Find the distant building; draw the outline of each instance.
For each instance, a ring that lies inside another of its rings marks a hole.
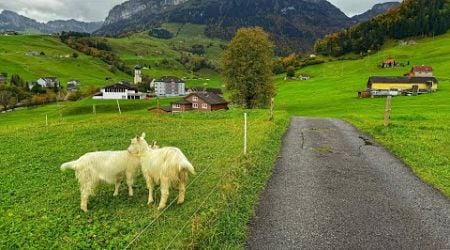
[[[433,92],[437,90],[438,86],[438,80],[434,77],[380,77],[376,76],[374,77],[370,77],[367,84],[367,89],[374,95],[396,95],[412,93],[417,93],[417,94]]]
[[[58,88],[60,87],[60,83],[57,77],[42,77],[37,80],[37,84],[41,86],[43,88]]]
[[[405,74],[405,76],[414,77],[433,77],[433,68],[429,66],[425,66],[423,65],[421,66],[414,66],[411,70],[411,71]]]
[[[136,65],[134,71],[134,84],[137,84],[142,83],[142,67],[140,65]]]
[[[107,86],[102,88],[100,93],[95,95],[93,99],[113,100],[122,99],[120,100],[140,99],[144,99],[146,95],[147,94],[139,92],[137,88],[127,83],[123,83],[121,82],[122,83],[117,83],[113,85]]]
[[[383,61],[381,66],[383,67],[381,68],[388,68],[395,67],[397,64],[395,60],[395,59],[390,58],[388,59],[387,59]]]
[[[6,36],[14,36],[19,35],[19,33],[15,31],[8,30],[6,31],[0,32],[1,35]]]
[[[79,81],[77,80],[71,80],[67,82],[67,91],[73,92],[74,91],[78,91],[79,83]]]
[[[189,87],[191,88],[187,88],[186,93],[188,95],[192,93],[205,93],[203,92],[213,93],[217,95],[222,96],[223,94],[222,89],[218,88],[214,88],[198,87]]]
[[[39,56],[40,54],[40,52],[34,51],[27,51],[26,54],[28,56]]]
[[[310,80],[311,78],[309,75],[305,74],[300,74],[298,77],[299,80]]]
[[[154,86],[155,84],[155,92],[156,96],[163,96],[170,97],[179,96],[183,96],[186,94],[185,91],[185,84],[180,78],[167,76],[156,80],[155,81]]]

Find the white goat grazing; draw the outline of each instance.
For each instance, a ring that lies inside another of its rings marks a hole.
[[[80,185],[81,199],[80,206],[83,211],[87,213],[87,205],[89,196],[93,194],[96,186],[101,181],[111,184],[115,184],[114,196],[118,195],[121,180],[125,174],[129,192],[129,196],[133,196],[133,187],[134,179],[139,169],[140,163],[140,157],[125,150],[123,151],[104,151],[88,153],[82,156],[77,160],[65,163],[61,165],[61,170],[71,169],[75,170],[76,176]]]
[[[180,149],[172,147],[155,148],[155,141],[151,148],[145,140],[145,132],[139,137],[132,139],[131,144],[128,149],[129,152],[140,155],[142,174],[144,175],[149,192],[148,199],[148,204],[153,203],[153,191],[154,185],[160,183],[161,189],[161,199],[158,208],[159,210],[163,209],[166,205],[169,194],[169,189],[171,185],[178,184],[179,191],[178,200],[178,204],[183,203],[185,198],[186,184],[186,180],[189,172],[195,175],[195,171],[192,165],[187,159]]]

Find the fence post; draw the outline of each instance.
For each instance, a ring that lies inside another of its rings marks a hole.
[[[95,116],[96,112],[96,105],[94,103],[93,108],[93,113]]]
[[[48,115],[47,113],[45,118],[46,126],[47,128],[48,126]]]
[[[273,121],[274,116],[273,118],[274,101],[274,99],[272,96],[270,104],[270,115],[269,120],[272,121]]]
[[[119,112],[119,114],[122,114],[121,111],[120,105],[118,99],[116,99]]]
[[[248,154],[247,153],[247,113],[244,113],[244,155]]]
[[[391,102],[392,96],[387,96],[386,103],[386,105],[384,117],[384,125],[385,127],[389,126],[390,120],[391,106]]]

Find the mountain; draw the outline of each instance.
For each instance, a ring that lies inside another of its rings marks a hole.
[[[433,36],[445,33],[450,27],[450,0],[404,0],[401,4],[387,12],[371,19],[339,32],[328,35],[324,39],[316,41],[315,50],[322,55],[340,56],[350,52],[361,54],[365,54],[371,51],[379,50],[387,39],[403,39],[411,37],[423,36]]]
[[[97,33],[104,35],[118,35],[146,30],[165,21],[172,22],[202,24],[207,26],[205,33],[210,37],[226,39],[231,39],[238,28],[249,26],[262,26],[276,43],[278,54],[284,54],[296,51],[304,51],[311,48],[315,40],[331,32],[350,26],[354,22],[335,6],[325,0],[192,0],[188,1],[182,0],[168,2],[161,0],[130,0],[112,9],[103,26]]]
[[[361,22],[366,21],[374,17],[384,13],[391,9],[400,5],[400,2],[385,2],[387,3],[382,3],[374,5],[371,9],[366,12],[362,13],[363,14],[353,16],[352,19],[353,20],[358,23]]]
[[[164,13],[176,6],[189,0],[130,0],[114,7],[109,13],[103,25],[96,33],[102,35],[118,35],[148,29],[148,27],[153,26],[161,21],[164,17]]]
[[[0,30],[12,30],[22,32],[50,33],[55,33],[63,31],[71,31],[91,33],[98,29],[102,26],[103,22],[82,22],[74,20],[59,20],[51,21],[47,23],[41,23],[27,17],[18,14],[12,11],[4,10],[0,15]]]

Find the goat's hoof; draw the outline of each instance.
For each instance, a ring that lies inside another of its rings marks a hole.
[[[159,205],[158,210],[161,210],[165,208],[165,206],[160,206]]]
[[[86,213],[88,212],[87,208],[81,208],[82,211]]]
[[[114,197],[118,196],[118,193],[114,193],[113,195]]]
[[[179,205],[184,203],[184,200],[179,200],[178,199],[177,204],[179,204]]]
[[[149,200],[147,203],[147,205],[149,205],[153,203],[153,200]]]

